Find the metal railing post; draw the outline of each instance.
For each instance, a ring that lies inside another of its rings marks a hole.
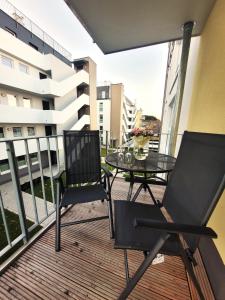
[[[25,211],[22,194],[20,184],[19,177],[17,160],[16,159],[14,146],[13,141],[6,141],[6,147],[10,169],[12,182],[17,206],[19,219],[22,233],[24,237],[23,238],[25,244],[28,240],[29,238],[28,229],[26,223],[26,216]]]
[[[106,131],[106,154],[108,154],[108,131]]]

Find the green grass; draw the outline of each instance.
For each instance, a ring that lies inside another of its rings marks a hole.
[[[52,196],[51,183],[50,178],[44,178],[44,184],[45,190],[46,200],[50,202],[53,202]],[[41,181],[39,182],[34,184],[34,194],[35,196],[43,199],[43,195]],[[53,182],[53,187],[55,196],[56,198],[56,184],[54,180]],[[32,194],[30,186],[24,191],[27,193]]]
[[[101,148],[101,157],[106,157],[107,153],[106,152],[106,148]]]
[[[21,231],[19,219],[18,215],[6,209],[5,208],[5,213],[7,225],[8,225],[9,233],[11,240],[13,240],[18,237],[21,233]],[[2,214],[0,214],[0,250],[2,250],[8,244],[6,235],[3,222]],[[0,259],[0,263],[1,263],[6,259],[13,253],[21,246],[22,246],[23,242],[21,241],[10,250],[1,258]],[[42,228],[41,226],[37,226],[30,234],[30,238],[32,236]],[[34,223],[30,220],[26,220],[27,228],[31,227]]]

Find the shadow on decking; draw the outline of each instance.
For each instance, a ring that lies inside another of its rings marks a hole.
[[[109,240],[108,219],[96,222],[83,224],[62,228],[62,252],[56,253],[54,249],[54,241],[55,237],[54,226],[50,228],[47,232],[17,259],[12,266],[8,268],[0,278],[0,299],[91,299],[95,300],[106,299],[116,299],[125,285],[125,277],[123,259],[123,251],[113,249],[113,241]],[[187,276],[180,258],[166,256],[164,263],[151,266],[145,274],[129,298],[141,300],[150,299],[160,300],[173,299],[197,299],[195,293],[191,293],[193,286],[189,285]],[[68,221],[72,219],[84,218],[92,216],[97,216],[105,212],[106,206],[99,201],[93,204],[77,205],[67,212],[63,217],[64,221]],[[112,195],[114,200],[126,198],[128,188],[128,184],[118,178],[113,187],[113,191]],[[136,270],[143,258],[143,253],[135,251],[128,251],[129,263],[131,270],[131,274]],[[161,199],[164,191],[162,187],[152,187],[157,199]],[[143,192],[138,199],[138,201],[150,202],[149,197]],[[206,299],[214,299],[211,296]]]

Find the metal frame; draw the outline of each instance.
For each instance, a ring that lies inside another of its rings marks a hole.
[[[155,222],[151,220],[141,219],[135,219],[134,226],[146,227],[159,230],[159,238],[154,248],[148,251],[144,251],[144,259],[138,269],[133,276],[134,277],[129,277],[129,271],[127,251],[125,248],[124,253],[124,259],[125,273],[127,282],[126,286],[118,298],[118,300],[123,300],[127,299],[129,295],[135,287],[146,271],[151,264],[153,260],[160,251],[160,250],[168,239],[174,234],[187,234],[210,237],[213,238],[217,237],[216,233],[212,229],[207,227],[191,225],[171,223],[165,223]],[[193,267],[196,263],[192,252],[188,248],[184,249],[182,244],[180,240],[179,255],[182,259],[186,269],[192,280],[195,286],[201,300],[206,300],[203,294],[200,286],[194,272]]]

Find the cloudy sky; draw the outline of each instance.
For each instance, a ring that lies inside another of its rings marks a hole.
[[[145,113],[154,115],[160,119],[161,111],[165,76],[168,45],[164,44],[107,55],[103,54],[96,44],[93,43],[91,38],[67,6],[63,0],[9,0],[13,4],[63,46],[72,53],[72,58],[78,58],[86,56],[90,56],[97,64],[97,76],[98,82],[109,81],[113,83],[124,82],[126,96],[127,95],[131,100],[136,101],[137,107],[142,107]]]

